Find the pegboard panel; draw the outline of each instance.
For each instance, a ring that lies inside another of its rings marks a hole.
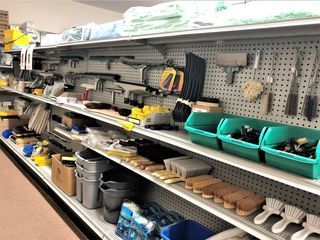
[[[316,37],[292,37],[292,38],[236,40],[213,42],[186,43],[172,44],[167,45],[167,58],[173,59],[176,65],[185,66],[185,53],[192,52],[206,60],[206,78],[204,87],[203,96],[208,97],[215,97],[220,99],[225,112],[250,117],[294,125],[302,126],[312,128],[319,128],[319,105],[317,117],[309,122],[301,114],[305,94],[307,90],[307,86],[316,50],[320,48],[320,40]],[[107,69],[107,65],[105,61],[88,60],[80,62],[76,68],[70,68],[68,64],[63,64],[58,70],[79,72],[83,71],[98,72],[107,72],[120,74],[123,81],[134,82],[139,83],[139,70],[116,61],[110,62],[110,70]],[[290,88],[290,69],[294,63],[296,49],[302,50],[301,80],[299,86],[299,93],[298,116],[288,116],[284,114],[287,96]],[[234,84],[231,85],[226,83],[226,74],[221,67],[215,65],[215,54],[218,52],[247,52],[249,55],[248,66],[241,68],[239,72],[234,74]],[[123,56],[135,56],[135,59],[146,59],[150,61],[162,59],[162,55],[157,51],[150,47],[129,47],[127,48],[115,48],[89,52],[93,56]],[[260,81],[264,86],[265,92],[254,102],[248,102],[243,97],[243,93],[241,89],[242,84],[253,78],[253,62],[254,54],[257,49],[261,50],[261,55],[259,67],[256,73],[256,80]],[[268,114],[262,114],[262,97],[266,94],[267,84],[266,80],[270,70],[272,55],[273,52],[278,54],[274,66],[274,82],[271,88],[273,95],[272,112]],[[148,97],[145,101],[146,104],[158,104],[166,106],[170,108],[174,108],[177,97],[173,96],[169,96],[164,98],[156,97]],[[148,82],[151,87],[158,87],[161,75],[161,69],[152,69],[148,71]],[[89,99],[99,101],[111,102],[111,94],[105,90],[103,93],[92,91]],[[123,104],[123,95],[116,94],[116,104],[126,108],[132,106]],[[89,81],[89,78],[83,78],[78,83]],[[75,91],[83,91],[83,89],[77,87]]]
[[[186,218],[192,219],[200,223],[205,226],[209,229],[215,232],[219,232],[223,231],[232,227],[232,225],[221,219],[196,206],[181,198],[161,187],[151,182],[147,186],[146,190],[142,196],[142,200],[146,202],[157,202],[167,210],[177,212]]]

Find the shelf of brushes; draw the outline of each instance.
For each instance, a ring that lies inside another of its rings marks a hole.
[[[155,177],[149,172],[142,170],[122,161],[119,157],[107,154],[104,150],[89,145],[85,142],[78,142],[88,148],[96,152],[121,165],[169,191],[180,197],[218,217],[230,223],[235,226],[240,228],[259,239],[289,239],[290,237],[298,228],[293,227],[289,229],[283,233],[279,235],[273,234],[270,230],[273,224],[276,220],[274,219],[259,226],[253,223],[253,219],[256,214],[246,217],[241,217],[235,214],[235,210],[230,210],[224,209],[222,205],[216,204],[211,200],[208,200],[201,197],[201,195],[195,194],[191,191],[184,188],[184,184],[180,183],[176,184],[166,184],[162,181]],[[57,133],[67,138],[72,139],[70,132],[60,129]]]
[[[264,164],[249,161],[243,158],[195,144],[190,141],[186,132],[184,131],[154,131],[137,126],[135,126],[132,131],[139,134],[164,142],[209,158],[256,174],[282,183],[320,196],[320,180],[309,179],[304,177],[270,167]],[[55,106],[87,116],[106,123],[120,127],[118,122],[123,120],[112,117],[84,110],[71,105],[61,105],[50,99],[21,92],[9,87],[5,87],[4,89],[38,101],[44,102]]]
[[[302,19],[277,21],[266,23],[259,23],[242,25],[224,26],[220,26],[208,28],[194,29],[178,31],[155,33],[140,35],[125,36],[114,38],[72,42],[62,43],[57,45],[36,47],[34,51],[48,51],[61,50],[98,48],[109,47],[136,46],[158,44],[163,44],[185,42],[193,42],[219,40],[236,39],[250,39],[257,38],[298,36],[319,35],[320,18],[316,17]],[[15,54],[20,52],[20,50],[12,50],[3,52]]]
[[[14,152],[24,163],[44,181],[64,202],[85,222],[101,239],[120,240],[120,239],[115,233],[116,226],[108,223],[103,220],[103,214],[101,208],[92,210],[86,209],[82,204],[77,201],[76,197],[69,197],[62,192],[51,180],[51,167],[47,166],[41,167],[36,166],[32,160],[24,155],[19,147],[9,140],[5,139],[1,135],[0,140]]]

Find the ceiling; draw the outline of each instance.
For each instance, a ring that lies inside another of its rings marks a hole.
[[[113,11],[122,13],[124,12],[131,7],[138,6],[152,6],[160,3],[170,1],[168,0],[139,0],[91,0],[74,0],[77,2],[95,7],[96,7]]]

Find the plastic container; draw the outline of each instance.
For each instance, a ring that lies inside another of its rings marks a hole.
[[[108,189],[105,185],[100,185],[100,189],[102,193],[103,197],[103,206],[109,208],[107,209],[112,210],[118,209],[120,208],[122,204],[124,199],[129,198],[130,198],[133,196],[133,192],[131,189],[123,190]]]
[[[228,118],[223,121],[220,126],[218,130],[218,137],[222,142],[222,147],[225,152],[231,153],[245,158],[253,161],[260,162],[258,161],[264,162],[264,155],[260,148],[261,142],[263,138],[265,133],[269,126],[280,125],[275,123],[267,121],[250,118],[241,117],[243,118]],[[253,128],[261,130],[258,144],[254,144],[229,137],[228,135],[240,130],[240,128],[245,125],[248,125]]]
[[[4,42],[7,43],[8,41],[8,44],[5,44],[5,50],[21,49],[23,47],[28,46],[30,42],[31,36],[30,34],[24,34],[21,30],[15,29],[8,29],[4,31]]]
[[[166,227],[161,230],[161,237],[165,240],[204,240],[214,235],[214,233],[203,226],[197,222],[192,220],[187,220],[180,222]]]
[[[113,224],[117,224],[118,222],[118,221],[120,215],[120,211],[122,211],[118,209],[114,210],[109,210],[108,208],[104,207],[103,208],[103,217],[106,222]]]
[[[194,143],[206,146],[212,148],[217,149],[221,149],[221,142],[217,136],[218,129],[226,117],[232,117],[233,115],[226,114],[222,113],[210,113],[192,112],[188,118],[185,124],[184,128],[188,133],[190,140]]]
[[[117,190],[121,190],[132,189],[135,185],[137,182],[137,176],[135,176],[131,174],[127,171],[120,169],[113,169],[115,170],[108,171],[103,173],[100,178],[100,183],[108,188],[114,189]]]
[[[274,149],[279,143],[287,141],[291,138],[304,137],[314,141],[320,139],[320,131],[300,127],[288,126],[281,126],[277,127],[270,127],[266,133],[262,141],[261,148],[265,153],[266,160],[266,164],[276,168],[282,169],[299,175],[314,179],[320,179],[320,144],[319,141],[316,150],[316,158],[314,159],[307,158],[299,155],[288,153],[280,150]]]
[[[78,201],[81,202],[82,202],[82,177],[80,177],[78,172],[75,169],[76,185],[76,196]]]
[[[79,151],[75,153],[77,160],[78,165],[88,171],[92,171],[101,172],[108,170],[110,166],[109,166],[111,163],[111,161],[97,153],[89,149],[87,149],[85,150]]]
[[[102,206],[102,197],[100,193],[99,195],[99,184],[100,184],[99,180],[89,180],[82,177],[79,177],[77,171],[76,173],[76,184],[77,198],[79,202],[82,202],[82,205],[89,209],[93,209],[98,208]]]
[[[105,171],[104,169],[104,171],[100,172],[102,171],[89,171],[85,169],[78,165],[77,161],[76,163],[77,169],[79,176],[80,177],[87,178],[85,179],[92,180],[99,180],[99,179],[101,176]],[[110,164],[109,166],[108,164],[109,169],[106,169],[106,170],[110,170],[114,168],[114,166]]]

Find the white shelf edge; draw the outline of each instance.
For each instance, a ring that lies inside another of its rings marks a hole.
[[[77,201],[76,197],[69,197],[58,188],[51,180],[51,167],[47,166],[43,167],[37,167],[30,158],[24,156],[20,148],[16,145],[10,141],[3,138],[3,136],[0,136],[0,140],[6,145],[32,170],[68,205],[102,240],[105,237],[112,237],[112,239],[121,240],[115,233],[116,226],[108,223],[102,220],[97,223],[95,218],[93,219],[94,212],[99,211],[95,209],[91,210],[87,209],[83,206]]]
[[[237,37],[239,32],[252,31],[276,30],[280,30],[270,36],[276,37],[278,32],[279,36],[284,36],[286,31],[294,28],[298,28],[303,31],[294,31],[293,35],[296,36],[315,35],[319,35],[316,29],[319,28],[320,22],[320,17],[310,17],[312,18],[282,20],[271,22],[262,23],[244,24],[224,26],[217,26],[209,28],[190,29],[186,30],[146,34],[122,36],[115,38],[101,39],[82,41],[76,41],[47,46],[40,46],[35,48],[36,51],[39,50],[43,51],[48,50],[59,50],[68,47],[89,47],[99,43],[101,45],[106,44],[106,48],[110,44],[121,46],[126,46],[139,45],[139,42],[146,41],[146,43],[155,41],[156,44],[160,44],[169,42],[173,43],[180,37],[185,43],[185,37],[197,38],[201,35],[205,37],[208,36],[212,36],[218,34],[234,33],[233,38]],[[10,50],[2,52],[6,53],[19,53],[21,50]],[[306,28],[316,26],[315,30],[309,30],[309,32],[305,32]],[[169,41],[165,41],[166,37]],[[219,38],[223,39],[223,36]]]
[[[0,65],[0,69],[13,69],[13,66],[4,65]]]
[[[154,131],[137,126],[135,126],[132,131],[139,134],[155,139],[198,154],[209,158],[256,174],[276,181],[288,185],[314,194],[320,196],[320,180],[309,179],[298,175],[293,174],[265,165],[265,164],[253,162],[240,157],[192,143],[188,138],[187,134],[179,134],[182,136],[175,136],[173,131],[170,132],[166,131]],[[123,120],[100,114],[95,113],[66,105],[57,104],[55,101],[15,90],[9,87],[4,87],[3,89],[22,95],[35,100],[45,102],[52,105],[71,111],[81,114],[112,125],[120,127],[118,122]]]

